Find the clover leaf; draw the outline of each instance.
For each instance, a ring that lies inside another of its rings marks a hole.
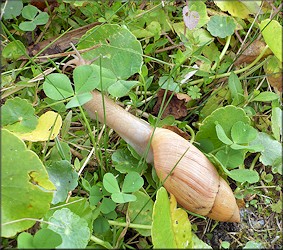
[[[103,178],[103,185],[104,187],[111,195],[112,200],[117,203],[125,203],[127,202],[136,201],[136,197],[133,195],[127,193],[137,191],[143,186],[144,182],[142,177],[136,172],[130,172],[130,173],[126,175],[122,188],[122,193],[120,190],[119,185],[116,178],[115,177],[112,173],[106,173]]]
[[[21,23],[20,22],[19,28],[24,31],[33,31],[36,27],[38,25],[43,25],[47,23],[49,18],[49,15],[45,12],[41,12],[39,9],[32,5],[26,5],[22,10],[22,16],[29,21],[25,21]]]
[[[72,96],[74,93],[71,83],[69,79],[66,75],[58,73],[53,73],[46,77],[46,78],[43,84],[43,89],[46,95],[50,98],[54,100],[62,100]]]

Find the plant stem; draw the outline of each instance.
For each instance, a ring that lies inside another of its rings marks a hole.
[[[93,145],[94,148],[96,144],[95,142],[95,139],[91,129],[88,121],[85,115],[83,108],[80,106],[79,107],[80,111],[83,117],[83,119],[87,128],[87,129],[89,133],[90,138]]]
[[[239,74],[246,71],[254,66],[263,56],[268,48],[269,48],[267,44],[265,47],[257,58],[250,64],[248,66],[238,70],[232,71],[236,74]],[[227,72],[219,75],[210,76],[209,78],[214,80],[215,79],[223,78],[226,77],[230,76],[231,72]],[[199,84],[199,88],[204,81],[204,78],[201,79],[195,80],[188,83],[191,85]]]
[[[126,227],[138,229],[144,229],[151,230],[152,226],[150,225],[135,224],[133,223],[119,222],[111,220],[108,220],[108,223],[111,225],[119,226],[124,227]]]
[[[108,243],[109,245],[109,242],[105,241],[102,240],[93,235],[91,235],[90,240],[102,246],[104,246],[108,248],[109,247]],[[113,247],[112,248],[113,250]]]
[[[195,133],[193,129],[188,125],[184,126],[186,127],[186,130],[187,128],[190,133],[191,135],[190,143],[193,144],[195,140]]]
[[[228,36],[226,42],[226,43],[219,57],[219,61],[217,62],[215,62],[215,63],[212,67],[211,69],[213,72],[219,63],[220,63],[224,56],[229,46],[231,40],[231,36]]]
[[[261,154],[259,153],[258,153],[253,160],[251,164],[249,169],[252,170],[253,170],[256,163]]]

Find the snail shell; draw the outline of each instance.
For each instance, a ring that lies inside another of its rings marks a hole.
[[[220,221],[239,222],[240,218],[239,210],[235,198],[231,189],[223,178],[219,176],[217,171],[210,161],[206,158],[204,154],[186,140],[170,130],[160,128],[156,128],[151,143],[151,147],[153,152],[154,164],[157,174],[163,182],[165,179],[164,185],[168,192],[173,193],[179,204],[189,211]]]
[[[95,119],[98,118],[101,123],[105,122],[109,127],[113,129],[142,156],[146,157],[147,162],[153,163],[158,176],[164,183],[165,188],[176,197],[177,202],[188,210],[220,221],[225,221],[236,222],[240,221],[240,216],[238,207],[232,191],[228,185],[219,175],[216,169],[203,153],[183,138],[170,130],[159,128],[154,129],[146,122],[138,118],[127,112],[108,98],[103,96],[97,91],[92,91],[93,99],[84,105],[91,118]]]

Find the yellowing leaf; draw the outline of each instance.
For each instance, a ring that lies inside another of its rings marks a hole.
[[[171,194],[170,197],[170,208],[171,218],[175,240],[178,249],[179,248],[191,248],[192,239],[191,224],[188,218],[187,212],[180,208],[177,208],[177,203],[175,198],[173,194]]]
[[[282,64],[282,27],[279,22],[275,20],[265,19],[259,25],[260,28],[264,39],[266,43],[277,58]]]
[[[182,209],[177,207],[177,203],[175,197],[171,194],[170,202],[169,200],[167,192],[163,186],[158,190],[156,199],[153,210],[152,237],[152,241],[155,248],[192,248],[193,244],[192,239],[191,225],[186,212]]]
[[[156,199],[153,209],[153,218],[151,235],[154,248],[169,248],[173,249],[177,247],[175,240],[174,233],[172,226],[170,214],[170,204],[167,192],[165,188],[161,187],[157,192]]]
[[[21,134],[17,133],[17,136],[24,140],[33,141],[31,142],[42,141],[46,141],[49,139],[53,140],[59,133],[60,129],[62,125],[62,119],[60,115],[59,114],[52,111],[49,111],[44,114],[38,119],[38,123],[35,129],[35,130],[32,131],[28,133],[25,133]]]
[[[274,56],[271,56],[270,58],[264,66],[264,68],[267,78],[269,84],[274,88],[281,92],[282,92],[282,65],[278,59]]]
[[[232,16],[239,17],[243,19],[248,18],[249,14],[251,13],[249,9],[242,3],[239,1],[214,1],[217,6],[223,11],[228,11]]]

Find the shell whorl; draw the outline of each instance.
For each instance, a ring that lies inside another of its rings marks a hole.
[[[157,174],[162,181],[165,180],[164,185],[167,190],[175,196],[179,204],[190,211],[202,215],[207,216],[215,220],[224,221],[236,222],[240,221],[239,209],[232,191],[228,185],[218,173],[216,169],[204,154],[182,137],[167,129],[157,128],[152,137],[151,145],[154,157],[154,164]]]

